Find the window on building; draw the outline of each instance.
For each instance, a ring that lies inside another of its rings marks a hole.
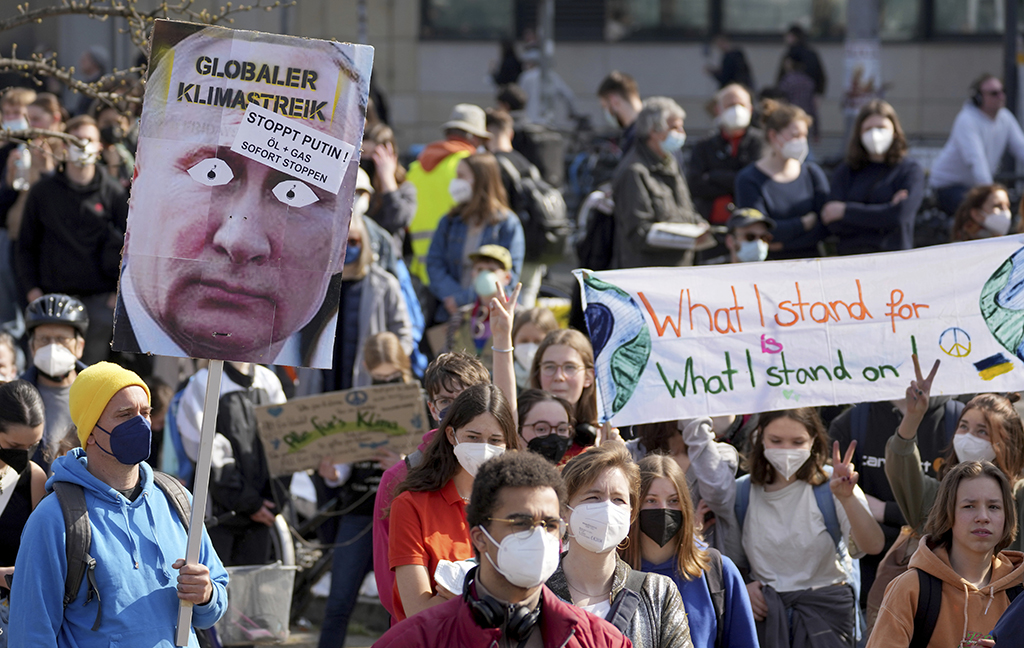
[[[918,36],[921,28],[920,19],[922,8],[922,0],[881,0],[879,8],[879,37],[885,40],[907,40]]]
[[[934,0],[934,33],[944,35],[958,35],[993,34],[1002,33],[1004,26],[1004,0]]]
[[[423,0],[422,6],[421,33],[424,38],[436,38],[497,40],[505,38],[512,38],[515,21],[514,0]]]
[[[835,38],[844,36],[846,17],[846,0],[722,0],[723,30],[728,33],[741,34],[782,34],[788,26],[795,23],[804,26],[811,38]]]
[[[706,37],[710,31],[710,0],[608,0],[604,36],[606,41],[616,41],[632,38],[644,39],[649,38],[655,39],[684,36],[695,37]]]

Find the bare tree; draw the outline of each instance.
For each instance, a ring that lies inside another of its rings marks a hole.
[[[97,20],[123,19],[127,25],[119,29],[148,57],[150,36],[155,21],[159,19],[174,19],[212,25],[233,23],[235,14],[261,9],[268,11],[295,4],[295,0],[257,0],[250,4],[234,4],[230,1],[214,10],[195,8],[195,0],[159,1],[153,9],[147,11],[140,8],[140,0],[60,0],[52,5],[34,8],[27,1],[17,6],[15,15],[0,19],[0,33],[25,25],[68,15],[84,15]],[[0,57],[0,72],[13,71],[25,73],[38,81],[38,77],[53,77],[74,91],[115,109],[131,118],[142,101],[141,92],[130,92],[134,88],[141,90],[145,82],[145,65],[123,69],[116,69],[96,81],[86,82],[76,78],[74,67],[59,67],[55,55],[35,54],[28,58],[19,58],[15,45],[9,58]],[[32,139],[52,137],[83,145],[79,139],[62,132],[33,129],[14,131],[0,128],[0,143],[12,141],[31,144]]]

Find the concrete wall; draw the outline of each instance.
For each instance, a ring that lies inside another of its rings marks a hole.
[[[438,128],[456,102],[493,105],[493,91],[488,78],[489,65],[499,56],[497,44],[476,42],[419,41],[420,0],[366,0],[369,41],[376,48],[374,78],[390,100],[391,118],[402,145],[431,141],[439,136]],[[598,124],[602,123],[594,91],[606,72],[617,68],[635,75],[645,96],[660,94],[675,97],[688,112],[687,128],[696,135],[712,123],[703,106],[716,88],[705,72],[702,43],[569,43],[556,45],[556,69],[577,95],[579,109],[592,115]],[[916,137],[943,139],[967,94],[967,86],[982,71],[1001,71],[1001,47],[999,43],[938,42],[934,43],[884,43],[882,50],[883,77],[893,85],[886,96],[898,110],[907,132]],[[301,36],[356,41],[358,32],[356,0],[299,0],[298,6],[266,12],[261,10],[237,15],[233,27],[290,33]],[[62,19],[58,27],[34,30],[37,37],[61,44],[61,62],[73,65],[81,51],[94,41],[106,44],[122,65],[134,55],[133,48],[122,43],[127,37],[117,34],[113,23],[75,17]],[[828,93],[820,108],[821,127],[826,137],[838,138],[844,130],[839,104],[843,78],[843,48],[841,43],[817,45],[829,78]],[[744,44],[756,81],[762,85],[773,81],[782,50],[781,43]]]
[[[392,120],[401,143],[427,142],[439,137],[438,127],[456,102],[474,102],[486,107],[493,104],[493,91],[488,78],[489,65],[499,56],[496,43],[418,40],[420,0],[368,0],[369,42],[376,47],[375,78],[391,101]],[[606,73],[617,68],[635,75],[644,95],[671,95],[688,111],[687,128],[697,134],[712,125],[704,106],[716,87],[704,71],[703,45],[698,43],[567,43],[556,45],[556,69],[577,95],[579,109],[588,113],[600,124],[600,110],[593,92]],[[995,43],[938,42],[934,43],[884,43],[882,49],[883,78],[892,85],[887,94],[911,136],[943,140],[967,94],[967,86],[980,72],[1001,72],[1001,44]],[[355,0],[319,3],[303,1],[295,9],[294,34],[352,40],[357,33]],[[828,92],[819,110],[824,135],[838,138],[845,128],[839,103],[843,82],[843,45],[839,43],[817,45],[829,79]],[[781,43],[743,44],[759,85],[773,82],[782,51]]]

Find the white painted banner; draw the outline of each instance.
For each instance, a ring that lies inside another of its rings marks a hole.
[[[952,244],[912,251],[859,256],[687,268],[648,268],[600,272],[574,271],[582,286],[586,319],[594,349],[600,418],[619,426],[708,415],[743,414],[796,407],[900,399],[914,376],[912,353],[916,351],[926,374],[936,358],[942,361],[932,388],[932,395],[1024,390],[1024,236],[1017,235],[976,242]]]

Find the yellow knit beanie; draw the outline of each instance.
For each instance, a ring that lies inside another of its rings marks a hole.
[[[128,386],[135,385],[142,387],[146,391],[147,399],[151,398],[149,388],[137,374],[116,364],[108,362],[101,362],[90,366],[78,374],[69,391],[69,408],[72,421],[76,425],[78,436],[83,447],[111,398],[122,389]]]

